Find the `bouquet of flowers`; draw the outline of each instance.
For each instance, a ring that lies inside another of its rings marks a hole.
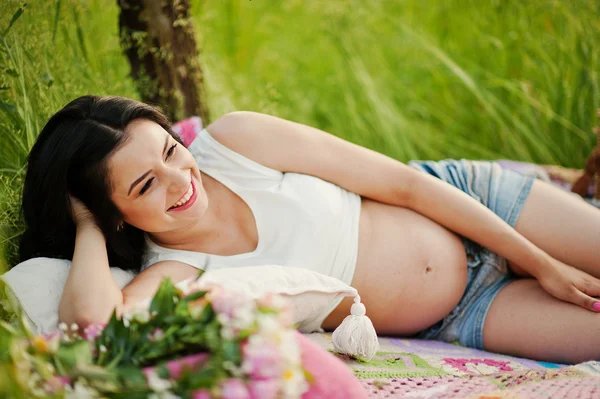
[[[22,317],[18,327],[0,321],[0,395],[18,398],[44,397],[67,398],[190,398],[197,399],[220,398],[228,399],[255,398],[299,398],[307,389],[311,377],[302,367],[297,336],[286,301],[277,295],[267,295],[257,300],[251,300],[239,294],[215,286],[208,291],[199,290],[194,279],[174,286],[167,278],[152,299],[127,312],[119,319],[114,312],[107,325],[91,325],[82,330],[76,325],[60,325],[56,332],[48,335],[34,335]]]

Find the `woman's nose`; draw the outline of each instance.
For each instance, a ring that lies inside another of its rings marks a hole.
[[[190,183],[190,177],[189,172],[185,173],[184,171],[178,170],[171,170],[168,175],[168,179],[169,183],[168,186],[168,190],[173,193],[177,193],[188,188]]]

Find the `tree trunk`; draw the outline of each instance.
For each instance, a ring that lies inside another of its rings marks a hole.
[[[190,0],[117,0],[121,11],[119,19],[121,42],[131,65],[131,73],[143,101],[160,106],[173,122],[196,114],[200,116],[204,124],[208,124],[209,116],[206,103],[203,76],[199,62],[199,56],[193,30],[192,22],[189,16]]]

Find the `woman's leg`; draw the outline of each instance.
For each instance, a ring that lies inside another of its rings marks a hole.
[[[535,279],[519,279],[502,288],[493,301],[486,317],[483,333],[483,343],[485,350],[545,361],[564,363],[577,363],[589,360],[600,360],[600,315],[569,303],[558,300],[544,291]]]
[[[535,180],[530,193],[526,200],[516,224],[515,229],[537,246],[553,257],[567,264],[580,269],[600,279],[600,210],[569,194],[560,189],[540,180]]]

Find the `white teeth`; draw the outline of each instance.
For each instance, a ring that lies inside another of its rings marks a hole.
[[[188,190],[182,199],[172,206],[170,209],[184,205],[191,197],[193,193],[193,188],[191,184]]]

